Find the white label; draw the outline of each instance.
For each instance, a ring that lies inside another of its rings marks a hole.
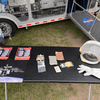
[[[55,66],[54,68],[56,72],[57,73],[61,72],[61,70],[59,66]]]
[[[3,71],[0,71],[0,75],[2,72]]]
[[[10,74],[10,70],[7,70],[7,74]]]

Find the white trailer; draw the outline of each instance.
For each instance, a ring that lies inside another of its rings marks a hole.
[[[15,34],[16,30],[16,28],[21,28],[25,27],[27,30],[29,26],[33,26],[48,23],[63,20],[68,19],[68,15],[71,11],[72,6],[73,2],[73,0],[0,0],[0,27],[2,30],[4,34],[4,36],[9,36],[9,35],[13,36]],[[98,8],[99,1],[97,0],[76,0],[81,6],[89,10],[90,11],[89,12],[93,13],[97,11],[98,11],[99,7]],[[82,10],[77,7],[75,8],[74,6],[74,11],[77,10]],[[89,9],[88,8],[89,6]]]

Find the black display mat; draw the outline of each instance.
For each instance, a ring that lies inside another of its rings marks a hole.
[[[16,67],[24,71],[24,73],[16,72],[10,72],[10,74],[5,76],[6,77],[10,77],[23,78],[24,76],[25,70],[27,63],[27,61],[21,60],[23,61],[19,60],[21,61],[17,60],[13,60],[15,59],[15,55],[18,47],[10,46],[12,47],[13,47],[13,48],[8,59],[6,60],[0,60],[0,67],[6,66],[8,63],[8,65],[14,67],[12,68],[16,68]],[[8,45],[7,47],[9,47]]]
[[[79,74],[77,70],[78,66],[78,65],[83,64],[88,66],[92,68],[95,67],[100,68],[100,63],[96,65],[91,65],[81,62],[80,57],[80,55],[79,48],[73,47],[32,47],[31,58],[28,62],[26,66],[26,68],[24,78],[24,82],[56,82],[56,83],[60,82],[63,83],[61,82],[72,83],[100,83],[100,80],[96,78],[93,76],[84,77],[83,74]],[[64,55],[65,60],[63,61],[58,61],[58,65],[61,65],[59,64],[67,61],[72,61],[74,65],[74,67],[68,68],[64,68],[60,70],[63,72],[59,73],[56,73],[54,69],[54,66],[49,65],[49,60],[48,56],[55,56],[55,51],[62,51]],[[45,57],[46,72],[42,73],[38,73],[37,66],[36,58],[38,54],[43,54]]]
[[[57,82],[65,83],[63,82],[68,83],[92,83],[90,84],[95,83],[100,83],[100,80],[96,78],[93,76],[84,77],[83,74],[79,74],[77,70],[78,66],[78,65],[83,64],[88,66],[92,68],[100,68],[100,63],[96,65],[91,65],[84,63],[80,60],[80,55],[79,48],[77,47],[32,47],[31,53],[31,57],[30,60],[26,61],[22,60],[14,60],[16,52],[18,47],[23,47],[21,46],[11,46],[13,47],[12,51],[8,60],[0,60],[0,67],[2,67],[6,65],[7,64],[14,67],[18,67],[20,69],[24,71],[24,73],[11,73],[8,75],[6,76],[21,78],[25,79],[22,81],[27,82],[52,82],[59,83]],[[54,69],[54,66],[49,65],[49,56],[55,56],[55,52],[58,51],[63,52],[64,57],[64,61],[58,61],[58,65],[59,67],[60,63],[63,63],[67,61],[71,61],[74,65],[74,67],[68,68],[61,68],[62,73],[56,73]],[[38,73],[36,57],[40,54],[41,54],[45,56],[45,62],[46,68],[46,72],[40,73]]]

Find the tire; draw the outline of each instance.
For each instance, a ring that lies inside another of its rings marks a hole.
[[[10,35],[10,36],[14,36],[16,32],[16,26],[12,21],[5,19],[0,19],[0,27],[4,35],[4,37],[6,37]]]

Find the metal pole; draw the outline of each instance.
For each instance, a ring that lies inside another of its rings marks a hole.
[[[84,10],[87,10],[84,8],[76,2],[74,3]]]
[[[89,4],[90,0],[88,0],[87,7],[88,10],[89,8]]]
[[[95,17],[93,24],[90,29],[89,31],[90,33],[96,21],[96,19],[99,14],[99,11],[98,13]],[[100,12],[100,7],[99,10]]]
[[[72,16],[72,12],[74,7],[75,0],[73,0],[72,8],[71,10],[71,14]]]
[[[71,15],[74,7],[74,3],[75,4],[84,10],[87,10],[80,5],[74,0],[73,1],[71,12]]]
[[[88,9],[90,9],[91,5],[93,0],[90,0],[90,4]]]
[[[7,83],[5,83],[5,100],[7,100]]]
[[[90,100],[90,96],[91,88],[91,84],[89,84],[89,89],[88,100]]]

